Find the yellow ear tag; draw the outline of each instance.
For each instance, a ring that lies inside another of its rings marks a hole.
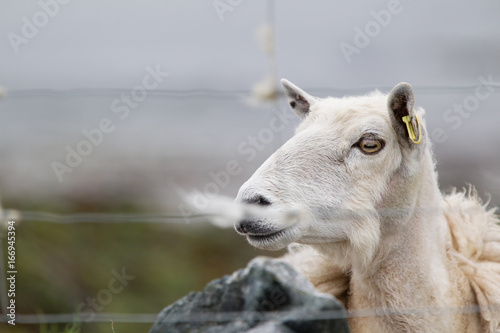
[[[409,136],[412,142],[416,144],[420,144],[421,142],[421,129],[419,121],[419,118],[415,115],[416,120],[418,129],[418,140],[416,140],[416,136],[414,131],[413,126],[411,122],[411,119],[409,115],[402,117],[402,119],[406,124]]]

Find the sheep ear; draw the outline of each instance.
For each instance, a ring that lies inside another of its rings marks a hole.
[[[388,99],[388,107],[390,112],[392,124],[400,138],[403,138],[402,142],[407,142],[412,146],[421,142],[421,125],[414,111],[414,94],[411,85],[405,82],[402,82],[395,86],[389,94]]]
[[[292,109],[300,118],[304,118],[308,115],[310,111],[311,105],[315,102],[316,98],[311,96],[307,93],[287,80],[282,78],[281,82],[284,89],[285,94],[288,100],[289,104]]]

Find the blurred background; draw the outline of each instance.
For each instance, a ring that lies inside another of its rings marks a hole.
[[[0,322],[1,332],[147,332],[156,314],[169,304],[193,290],[199,290],[211,280],[245,266],[256,255],[281,255],[253,249],[230,228],[222,228],[190,215],[179,200],[177,193],[194,191],[201,206],[212,193],[235,197],[238,188],[272,152],[292,136],[298,120],[291,116],[278,85],[282,76],[319,97],[364,94],[376,89],[386,92],[403,80],[414,86],[417,105],[427,109],[426,123],[433,140],[442,191],[474,184],[485,201],[491,197],[490,206],[500,205],[500,110],[500,1],[372,1],[342,2],[321,0],[301,1],[267,0],[153,1],[41,0],[36,2],[11,0],[0,3],[0,82],[3,98],[0,102],[0,185],[3,219],[16,220],[16,327]],[[1,276],[0,291],[3,314],[7,300],[5,276]],[[2,230],[3,261],[1,271],[6,274],[6,229]],[[79,323],[73,314],[95,321]]]

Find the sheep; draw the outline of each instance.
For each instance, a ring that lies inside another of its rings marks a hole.
[[[239,190],[236,201],[244,205],[258,205],[270,212],[268,217],[246,215],[235,223],[236,232],[245,236],[250,244],[260,249],[277,250],[288,247],[288,253],[283,258],[309,279],[318,290],[335,295],[349,312],[349,325],[352,332],[498,332],[500,323],[500,229],[498,217],[480,201],[474,189],[443,195],[439,189],[431,143],[426,128],[423,109],[414,107],[414,94],[411,85],[403,82],[395,86],[388,95],[377,91],[365,96],[326,98],[314,97],[283,78],[282,83],[290,107],[302,120],[294,136],[266,160]],[[302,211],[301,218],[292,221],[279,219],[280,213],[291,210]]]

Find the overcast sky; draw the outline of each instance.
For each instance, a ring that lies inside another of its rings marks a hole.
[[[0,47],[1,53],[0,82],[9,89],[128,88],[140,78],[146,66],[158,64],[172,75],[162,89],[246,89],[264,76],[267,69],[267,59],[255,40],[255,30],[266,21],[268,4],[267,0],[237,1],[220,0],[146,1],[116,0],[73,0],[61,5],[55,0],[25,1],[10,0],[0,3]],[[323,0],[301,1],[277,0],[275,6],[276,40],[278,74],[308,87],[389,86],[404,80],[417,85],[453,83],[473,83],[480,74],[499,73],[500,45],[500,1],[370,1],[342,2]],[[346,57],[341,45],[353,52],[348,45],[358,50]],[[359,37],[359,30],[369,38]]]

